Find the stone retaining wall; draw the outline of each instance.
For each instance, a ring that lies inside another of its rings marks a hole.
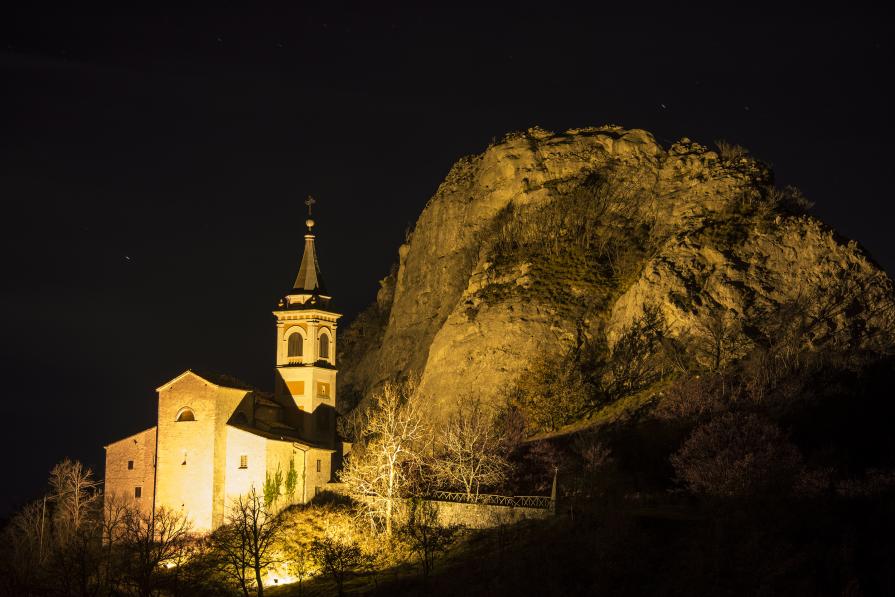
[[[446,525],[456,524],[471,528],[491,528],[504,524],[512,524],[523,520],[534,519],[545,519],[554,515],[553,509],[516,506],[508,506],[455,502],[435,500],[426,500],[437,507],[439,524]],[[326,489],[340,494],[348,495],[343,483],[328,483]]]
[[[544,519],[553,516],[553,511],[549,509],[524,507],[501,506],[438,501],[429,501],[437,506],[439,523],[443,525],[457,524],[470,528],[490,528],[505,524],[510,524],[529,519]]]

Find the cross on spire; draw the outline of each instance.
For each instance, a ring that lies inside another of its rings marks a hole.
[[[308,217],[306,221],[306,225],[308,228],[308,233],[311,234],[313,227],[315,223],[312,217],[312,207],[317,201],[309,194],[304,203],[307,205],[308,211]]]

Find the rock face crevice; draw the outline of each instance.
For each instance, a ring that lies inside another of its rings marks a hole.
[[[416,374],[435,411],[443,411],[464,395],[493,399],[534,360],[569,350],[579,334],[605,337],[609,344],[649,306],[657,307],[672,334],[685,335],[721,314],[750,331],[762,317],[793,304],[810,320],[824,320],[812,330],[812,341],[887,351],[893,345],[892,282],[855,243],[842,240],[815,218],[788,211],[767,167],[745,155],[725,156],[685,139],[665,149],[646,131],[607,126],[552,133],[538,128],[509,135],[480,155],[459,160],[424,209],[406,243],[399,248],[397,267],[382,281],[376,302],[343,333],[341,388],[360,397],[387,379]]]

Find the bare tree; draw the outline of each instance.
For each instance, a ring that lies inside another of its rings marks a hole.
[[[101,498],[101,494],[97,489],[97,483],[93,477],[91,469],[85,467],[79,462],[66,459],[51,470],[49,482],[53,491],[49,499],[53,500],[54,506],[53,525],[57,541],[64,542],[74,535],[84,523],[94,519],[94,509]]]
[[[320,569],[336,583],[338,595],[342,597],[345,578],[350,573],[361,569],[365,567],[368,559],[363,553],[359,545],[353,541],[337,539],[331,536],[313,541],[310,548],[311,557]]]
[[[43,500],[38,500],[27,505],[13,516],[4,530],[2,540],[3,552],[0,556],[0,585],[5,595],[14,595],[25,594],[29,591],[38,591],[41,585],[40,578],[42,574],[42,559],[40,537],[42,530],[43,508]]]
[[[481,486],[497,485],[505,481],[510,468],[509,463],[502,453],[502,439],[495,424],[495,416],[486,411],[478,399],[467,399],[458,401],[453,414],[439,431],[436,442],[438,451],[433,467],[437,480],[451,487],[462,487],[469,498],[478,494]]]
[[[400,536],[407,544],[410,550],[418,559],[422,567],[423,576],[428,577],[431,573],[439,556],[445,553],[454,542],[460,529],[458,525],[441,525],[438,520],[437,506],[432,502],[420,499],[411,500],[411,505],[407,523],[400,529]]]
[[[414,383],[406,382],[402,384],[388,383],[372,397],[368,407],[353,412],[346,427],[351,430],[354,442],[351,453],[340,475],[341,480],[356,499],[367,506],[368,513],[374,518],[382,521],[387,535],[391,535],[393,518],[401,500],[410,495],[414,480],[421,468],[423,445],[428,433],[422,414],[421,401]]]
[[[237,585],[246,597],[250,596],[250,590],[254,588],[255,583],[250,566],[250,558],[248,542],[248,537],[238,525],[226,524],[216,529],[209,537],[217,569]]]
[[[282,529],[282,518],[273,515],[266,505],[266,498],[253,488],[249,493],[236,499],[231,507],[226,524],[218,528],[211,536],[212,547],[217,556],[220,570],[236,582],[247,597],[252,587],[259,597],[263,597],[263,585],[262,574],[268,567],[277,562],[274,547],[280,536]]]
[[[756,414],[735,412],[723,414],[697,427],[676,453],[669,458],[679,478],[692,493],[724,497],[746,497],[762,494],[785,493],[791,490],[802,467],[801,455],[777,424],[771,420]]]
[[[297,580],[299,597],[303,594],[303,582],[312,575],[313,569],[309,549],[302,544],[290,553],[289,562],[289,569],[293,574]]]
[[[544,359],[531,364],[518,378],[514,386],[509,389],[508,400],[511,407],[516,407],[523,414],[526,424],[536,431],[554,431],[575,420],[588,408],[594,391],[591,382],[583,372],[574,354],[566,355],[548,355]]]
[[[609,402],[637,393],[659,380],[664,372],[665,364],[663,340],[667,334],[664,319],[656,306],[646,305],[641,316],[633,321],[629,327],[625,328],[613,346],[608,360],[601,368],[603,372],[599,384],[601,393]]]
[[[742,331],[741,326],[734,313],[718,309],[711,310],[707,317],[698,321],[693,329],[695,336],[695,349],[706,368],[713,372],[718,372],[733,359],[741,356],[748,341]]]
[[[163,508],[158,509],[154,514],[130,507],[124,517],[121,540],[122,572],[122,580],[132,591],[143,597],[148,597],[152,595],[159,581],[160,567],[165,564],[182,561],[182,554],[188,547],[190,537],[191,525],[186,517],[181,513]]]
[[[101,565],[101,494],[90,470],[79,462],[66,459],[51,470],[49,481],[51,492],[42,502],[40,539],[42,559],[50,583],[55,586],[64,594],[92,594],[98,591],[102,582]]]

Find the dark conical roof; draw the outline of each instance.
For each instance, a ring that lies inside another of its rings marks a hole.
[[[321,274],[315,248],[315,236],[312,234],[306,234],[304,252],[298,273],[294,284],[293,291],[298,291],[302,294],[315,294],[326,295],[327,291]]]

